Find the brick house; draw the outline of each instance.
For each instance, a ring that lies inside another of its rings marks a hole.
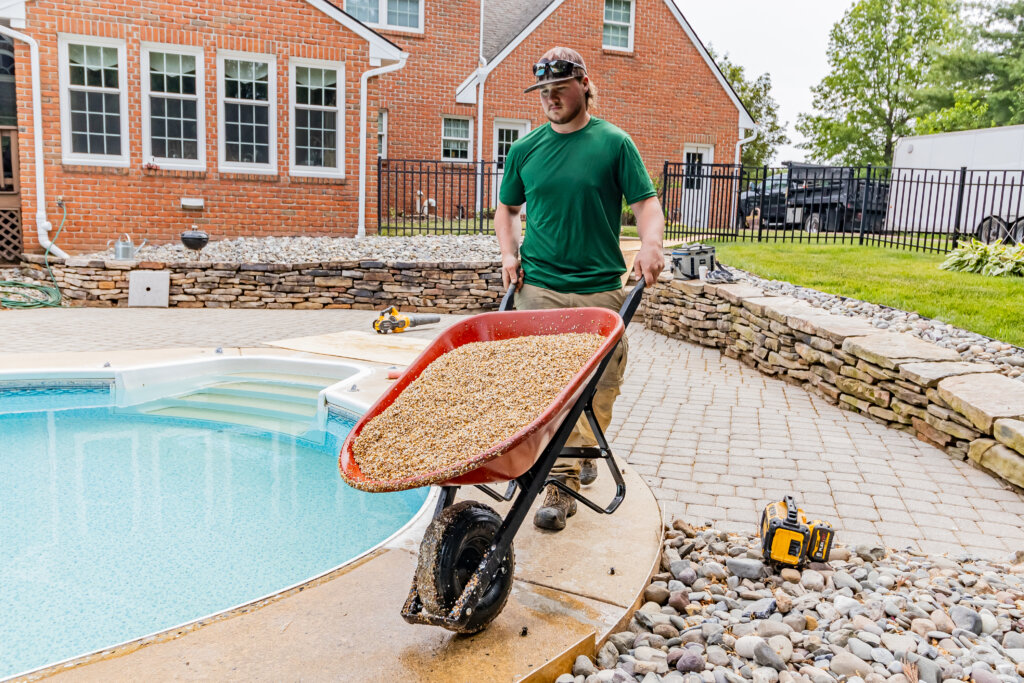
[[[521,93],[530,80],[529,66],[548,46],[567,43],[583,53],[600,94],[596,113],[631,132],[654,178],[665,160],[733,162],[742,129],[754,127],[750,117],[672,0],[334,0],[178,0],[141,0],[116,6],[101,0],[0,0],[0,136],[3,165],[0,192],[0,259],[35,249],[57,231],[66,205],[68,221],[57,245],[70,252],[97,250],[122,233],[153,242],[172,242],[193,223],[215,238],[294,234],[347,236],[376,229],[377,190],[376,157],[440,160],[467,167],[480,158],[501,161],[513,140],[543,121],[536,95]],[[32,55],[27,40],[38,43],[39,107],[34,106]],[[36,178],[35,118],[40,120],[44,177]],[[21,227],[17,234],[4,221],[20,209]],[[46,200],[38,207],[39,188]]]

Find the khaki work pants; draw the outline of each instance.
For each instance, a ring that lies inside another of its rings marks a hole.
[[[590,294],[561,293],[530,285],[524,284],[516,294],[514,303],[516,310],[530,310],[585,307],[600,307],[618,312],[623,304],[626,296],[624,289]],[[609,363],[600,379],[592,402],[595,417],[602,431],[606,431],[611,421],[614,402],[619,394],[623,381],[628,352],[627,340],[624,334],[613,353]],[[580,460],[573,458],[559,458],[551,469],[551,476],[562,479],[570,486],[579,490]],[[597,447],[597,441],[585,415],[581,415],[565,445],[569,447]]]

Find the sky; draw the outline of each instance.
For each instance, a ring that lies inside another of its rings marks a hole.
[[[805,160],[804,151],[794,147],[802,138],[795,128],[798,114],[813,111],[811,87],[819,82],[828,72],[827,53],[829,31],[851,5],[854,0],[674,0],[705,45],[711,44],[718,54],[727,53],[733,62],[744,67],[748,77],[752,79],[765,72],[771,75],[773,96],[779,105],[779,120],[785,124],[792,144],[779,148],[773,163]]]

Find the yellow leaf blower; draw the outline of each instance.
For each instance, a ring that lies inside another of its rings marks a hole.
[[[372,323],[373,329],[380,334],[403,332],[416,326],[440,322],[440,316],[435,314],[402,314],[397,307],[393,306],[384,309]]]

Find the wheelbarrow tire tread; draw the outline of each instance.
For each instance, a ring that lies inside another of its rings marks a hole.
[[[430,523],[421,543],[415,577],[416,588],[425,612],[439,616],[449,613],[461,595],[468,577],[467,570],[477,564],[502,523],[500,515],[487,505],[474,501],[462,501],[446,508]],[[473,612],[462,633],[475,633],[484,629],[503,609],[511,592],[514,570],[514,549],[510,546],[499,567],[498,571]]]

